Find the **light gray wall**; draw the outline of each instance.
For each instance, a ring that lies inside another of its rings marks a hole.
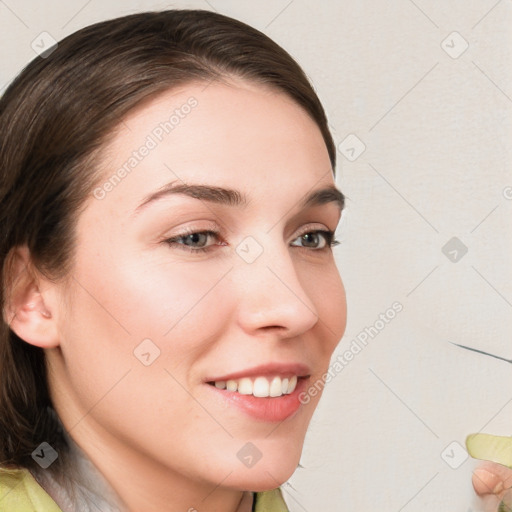
[[[415,511],[479,510],[469,485],[473,461],[466,459],[462,447],[466,434],[480,430],[508,436],[512,433],[512,369],[510,364],[449,345],[449,340],[512,358],[511,330],[512,324],[512,232],[510,225],[512,206],[512,65],[512,5],[510,1],[344,0],[185,1],[83,0],[1,0],[0,5],[0,89],[36,54],[30,45],[41,44],[41,31],[58,40],[92,22],[142,10],[182,7],[213,9],[256,26],[286,48],[302,64],[324,103],[339,150],[338,183],[348,197],[348,208],[338,236],[344,243],[336,250],[340,271],[347,288],[349,311],[348,330],[335,356],[342,355],[352,346],[354,355],[329,383],[307,437],[302,466],[283,488],[292,512],[333,512],[354,510]],[[353,342],[397,301],[404,309],[375,334],[359,352]],[[366,148],[358,157],[358,145]]]

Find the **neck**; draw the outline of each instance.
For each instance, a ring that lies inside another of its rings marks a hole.
[[[70,450],[62,458],[62,463],[58,473],[46,470],[34,472],[36,478],[64,512],[86,511],[125,512],[196,512],[206,509],[210,512],[251,512],[253,499],[252,493],[220,488],[221,480],[216,487],[209,482],[199,482],[173,471],[167,467],[128,447],[105,431],[99,433],[84,421],[73,429],[71,438],[62,427]]]
[[[213,483],[194,480],[193,475],[183,475],[117,439],[109,438],[107,432],[98,437],[94,431],[83,437],[84,447],[88,456],[109,482],[126,506],[122,512],[177,512],[202,510],[206,508],[210,512],[243,512],[238,508],[245,493],[222,488],[220,478],[217,487]]]

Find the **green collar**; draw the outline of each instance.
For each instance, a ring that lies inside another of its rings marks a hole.
[[[255,497],[253,507],[253,512],[289,512],[282,495],[280,488],[272,490],[263,492],[255,493]]]

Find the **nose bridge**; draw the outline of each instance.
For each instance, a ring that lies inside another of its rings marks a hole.
[[[276,233],[267,235],[262,241],[250,236],[246,237],[236,248],[238,259],[235,265],[238,298],[239,321],[244,329],[252,331],[262,328],[278,328],[289,336],[299,335],[312,327],[318,320],[317,308],[308,295],[300,280],[289,248],[284,243],[282,239],[276,240]]]

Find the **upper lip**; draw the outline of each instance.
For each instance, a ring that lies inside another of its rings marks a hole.
[[[232,380],[236,380],[245,377],[268,376],[280,376],[285,377],[291,375],[295,375],[298,377],[308,377],[310,374],[310,370],[307,365],[300,363],[271,363],[260,365],[220,376],[213,376],[206,379],[206,382],[214,382]]]

